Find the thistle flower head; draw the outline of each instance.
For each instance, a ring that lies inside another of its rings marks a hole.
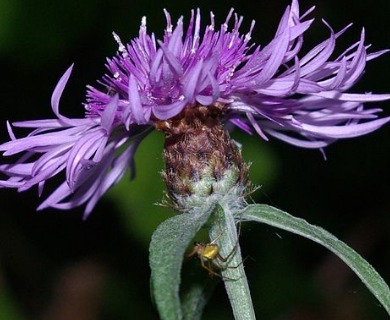
[[[274,137],[300,147],[311,148],[323,148],[338,139],[354,137],[374,131],[390,120],[390,117],[377,119],[378,108],[367,109],[363,104],[390,99],[390,94],[347,93],[364,72],[366,62],[383,54],[386,50],[368,53],[363,29],[359,40],[335,58],[336,41],[350,26],[336,32],[325,22],[329,37],[304,54],[300,53],[305,35],[313,21],[306,18],[313,8],[301,15],[297,0],[293,0],[283,15],[273,39],[267,45],[261,46],[251,42],[252,23],[247,33],[239,33],[243,18],[230,11],[224,23],[218,28],[211,12],[209,25],[202,29],[200,11],[193,11],[187,27],[181,17],[174,26],[169,13],[165,11],[167,26],[160,41],[146,31],[146,18],[142,19],[139,36],[125,44],[114,34],[119,47],[117,54],[107,61],[107,73],[96,87],[88,86],[84,119],[71,119],[59,114],[59,100],[72,71],[71,66],[61,78],[52,96],[52,108],[56,118],[47,120],[15,122],[12,126],[34,129],[27,137],[16,138],[9,124],[8,129],[11,140],[0,146],[5,155],[22,154],[15,163],[0,165],[0,171],[10,178],[0,181],[0,186],[15,188],[22,192],[37,184],[41,195],[46,180],[65,171],[66,180],[40,205],[39,209],[50,207],[69,209],[85,203],[87,216],[102,195],[121,178],[129,167],[133,170],[133,157],[138,145],[146,135],[163,121],[180,124],[190,108],[220,108],[221,120],[231,123],[250,134],[257,133],[265,140]]]

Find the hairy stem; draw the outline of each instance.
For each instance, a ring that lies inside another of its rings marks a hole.
[[[210,240],[217,244],[219,246],[221,257],[229,259],[225,263],[221,263],[222,267],[221,272],[225,285],[226,290],[231,304],[234,316],[236,320],[248,320],[255,319],[255,315],[254,311],[247,278],[244,270],[242,257],[238,240],[238,234],[234,214],[228,207],[221,203],[221,206],[217,206],[215,213],[215,218],[209,232]]]

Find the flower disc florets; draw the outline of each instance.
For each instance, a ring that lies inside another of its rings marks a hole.
[[[133,167],[133,157],[138,144],[159,122],[173,119],[193,108],[224,106],[223,121],[231,123],[249,133],[257,133],[266,140],[272,136],[297,146],[309,148],[323,148],[338,139],[358,136],[374,131],[389,121],[390,117],[377,119],[378,108],[366,109],[363,104],[390,99],[390,94],[362,94],[346,93],[362,75],[367,61],[378,57],[387,51],[368,53],[363,29],[359,40],[337,57],[333,57],[337,40],[350,26],[336,32],[324,21],[330,36],[303,55],[300,51],[303,45],[303,38],[313,21],[305,19],[312,9],[300,15],[298,0],[293,0],[283,15],[274,37],[270,43],[262,47],[250,43],[254,22],[246,34],[238,32],[243,20],[231,10],[225,22],[218,29],[212,13],[210,23],[202,32],[200,11],[193,12],[186,29],[182,18],[173,26],[169,13],[165,11],[167,25],[162,39],[158,40],[146,31],[146,18],[142,19],[139,36],[124,45],[115,33],[114,37],[120,46],[117,55],[107,61],[108,72],[103,78],[98,89],[89,85],[85,105],[86,113],[83,119],[69,119],[59,113],[59,100],[73,68],[68,69],[60,80],[52,96],[52,108],[56,119],[16,122],[13,126],[34,129],[27,137],[17,138],[8,124],[11,141],[0,145],[4,155],[22,154],[16,163],[0,165],[0,170],[9,178],[0,182],[0,186],[25,190],[37,184],[41,194],[46,181],[64,171],[66,179],[41,205],[40,209],[48,207],[67,209],[87,203],[85,214],[89,213],[103,194],[123,176],[127,169]]]

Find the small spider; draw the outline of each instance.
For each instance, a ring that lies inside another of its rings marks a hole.
[[[236,266],[229,266],[225,265],[230,259],[237,249],[238,243],[238,239],[236,244],[229,254],[224,258],[220,253],[220,249],[218,245],[214,243],[218,237],[211,242],[212,243],[195,242],[191,252],[186,255],[186,259],[189,259],[195,255],[197,255],[200,261],[201,267],[207,270],[210,276],[217,276],[225,279],[234,280],[222,276],[220,273],[216,272],[214,266],[216,266],[219,270],[232,269],[238,268],[243,262]]]
[[[201,266],[202,268],[206,269],[211,277],[214,276],[223,277],[213,269],[213,264],[221,270],[228,268],[235,268],[231,267],[223,266],[220,261],[226,263],[234,252],[235,252],[236,248],[233,249],[230,254],[226,257],[221,257],[220,250],[218,245],[213,243],[209,243],[195,242],[192,251],[185,257],[190,258],[196,254],[200,260]]]

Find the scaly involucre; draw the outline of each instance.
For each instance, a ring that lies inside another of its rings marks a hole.
[[[264,140],[272,136],[299,147],[322,148],[339,139],[359,136],[374,131],[390,120],[390,117],[377,119],[378,108],[364,109],[364,103],[390,99],[390,94],[346,93],[363,74],[366,62],[383,54],[386,50],[367,54],[364,29],[359,39],[336,58],[331,58],[337,40],[351,25],[336,33],[325,21],[330,34],[328,38],[303,55],[299,54],[303,41],[303,36],[314,20],[304,20],[314,7],[301,16],[298,0],[293,0],[283,15],[273,39],[268,45],[261,47],[250,42],[254,22],[247,34],[240,34],[239,29],[243,19],[231,10],[224,24],[217,30],[212,12],[210,25],[201,33],[201,16],[199,10],[193,11],[186,31],[181,17],[173,27],[169,13],[165,11],[167,25],[162,40],[156,40],[154,34],[147,34],[146,17],[142,19],[139,36],[126,45],[114,34],[119,46],[117,55],[107,61],[108,72],[100,82],[100,89],[88,86],[85,118],[71,119],[59,114],[59,100],[72,71],[71,66],[61,78],[52,95],[52,108],[56,119],[16,122],[12,126],[35,129],[26,137],[16,138],[9,124],[7,129],[12,140],[0,145],[5,156],[22,154],[15,163],[0,165],[0,171],[10,178],[0,181],[0,186],[24,191],[37,184],[40,196],[47,180],[64,171],[66,179],[38,208],[43,209],[49,207],[69,209],[86,203],[85,216],[89,214],[102,195],[121,178],[129,167],[134,171],[133,159],[137,146],[154,127],[156,121],[176,118],[184,109],[199,106],[223,106],[225,119],[248,133],[257,132]],[[232,30],[227,26],[233,21]]]

